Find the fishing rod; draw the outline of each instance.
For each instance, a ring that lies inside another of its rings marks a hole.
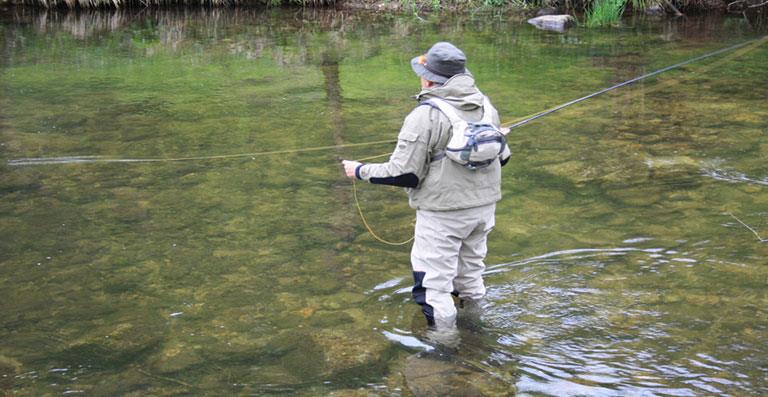
[[[763,37],[754,39],[724,48],[668,66],[614,85],[585,96],[578,98],[544,111],[535,114],[522,120],[505,127],[510,130],[516,128],[570,106],[595,97],[608,92],[663,73],[701,60],[715,56],[747,46],[753,43],[757,43],[761,44],[768,39],[768,35]]]
[[[171,158],[118,158],[103,156],[76,156],[54,157],[24,158],[8,160],[7,165],[12,166],[24,166],[62,164],[104,163],[139,163],[162,162],[201,161],[207,160],[227,159],[284,154],[291,154],[315,151],[320,151],[344,148],[368,146],[396,142],[394,139],[380,141],[312,147],[238,154]],[[759,45],[768,40],[768,36],[763,36],[698,56],[631,79],[593,93],[521,119],[523,120],[501,125],[510,130],[517,128],[565,108],[608,92],[686,65],[744,47],[753,44]],[[366,158],[368,160],[388,155],[388,153]]]
[[[544,117],[565,108],[608,92],[631,84],[660,74],[676,68],[727,52],[742,48],[754,43],[758,46],[768,39],[768,35],[760,38],[757,38],[728,47],[724,48],[668,66],[663,68],[625,81],[603,89],[585,96],[570,101],[546,110],[530,114],[530,115],[521,117],[513,121],[504,123],[501,126],[507,129],[508,131],[522,126],[537,119]],[[391,155],[391,151],[386,153],[358,159],[356,160],[361,162]]]
[[[503,124],[507,131],[514,129],[573,105],[595,97],[608,92],[631,84],[660,74],[695,62],[754,44],[756,47],[768,40],[768,36],[763,36],[698,56],[625,81],[603,89],[588,95],[575,99],[554,107],[529,116],[525,116],[521,120]],[[398,242],[389,241],[378,236],[372,229],[368,223],[364,215],[357,196],[357,187],[353,178],[353,194],[358,212],[364,225],[373,238],[382,243],[387,245],[396,246],[404,245],[412,241],[414,237]],[[370,159],[386,156],[389,153],[365,158]],[[766,241],[761,238],[761,242]]]

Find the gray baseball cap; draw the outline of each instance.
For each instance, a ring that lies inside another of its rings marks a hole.
[[[470,72],[465,68],[466,60],[466,56],[461,50],[452,44],[447,42],[438,42],[431,47],[426,54],[418,56],[412,59],[411,64],[412,68],[417,75],[431,81],[442,84],[455,75]]]

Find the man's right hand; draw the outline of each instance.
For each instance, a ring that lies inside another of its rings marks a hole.
[[[362,165],[362,163],[356,161],[348,160],[342,160],[343,168],[344,166],[346,176],[350,178],[355,179],[356,177],[356,170],[358,166]]]

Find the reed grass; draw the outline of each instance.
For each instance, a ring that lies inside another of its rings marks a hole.
[[[567,10],[575,10],[581,8],[585,10],[586,26],[593,27],[616,25],[629,5],[633,11],[642,11],[658,3],[663,0],[380,0],[400,7],[393,7],[412,11],[473,11],[494,8],[526,9],[540,7],[563,7]],[[90,9],[116,9],[156,7],[205,7],[262,6],[272,7],[289,6],[297,6],[311,8],[320,8],[335,5],[339,0],[0,0],[0,4],[16,4],[25,6],[49,8]],[[690,5],[695,9],[703,7],[704,2],[710,6],[721,0],[682,0],[683,6]],[[378,0],[355,0],[364,3],[374,3]]]
[[[150,7],[154,6],[161,7],[171,6],[212,7],[243,6],[292,6],[321,7],[333,5],[336,0],[11,0],[11,3],[29,6],[37,6],[45,8],[95,9],[100,8],[115,8],[113,9],[136,7]],[[0,0],[1,3],[5,0]]]
[[[614,25],[619,22],[626,6],[626,0],[596,0],[587,11],[586,16],[586,23],[587,27],[594,27]]]
[[[0,0],[0,5],[4,2],[29,6],[36,6],[46,8],[79,8],[86,9],[109,8],[123,8],[157,6],[163,7],[168,6],[214,7],[229,6],[286,6],[323,7],[335,5],[338,0]],[[495,8],[506,7],[528,7],[545,5],[553,0],[390,0],[405,10],[472,10],[491,7]],[[370,0],[360,0],[365,3]]]

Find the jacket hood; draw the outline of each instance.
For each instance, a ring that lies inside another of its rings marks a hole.
[[[422,90],[416,97],[420,102],[434,97],[438,97],[446,101],[458,109],[470,111],[483,106],[483,95],[476,86],[474,78],[469,74],[459,74],[452,77],[442,85]]]

